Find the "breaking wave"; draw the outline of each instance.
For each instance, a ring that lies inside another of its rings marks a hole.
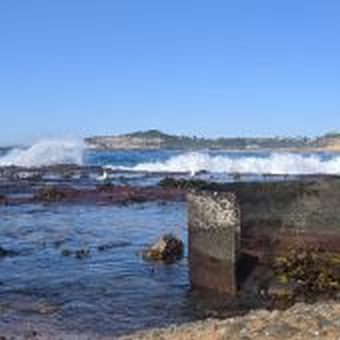
[[[133,167],[125,168],[127,170],[146,172],[156,172],[189,173],[193,175],[201,171],[207,171],[213,173],[229,173],[252,174],[294,175],[303,174],[340,174],[340,156],[333,156],[326,157],[319,154],[307,155],[288,153],[275,153],[265,156],[261,155],[251,156],[237,155],[237,157],[228,155],[211,155],[204,153],[194,152],[173,157],[168,160],[160,162],[145,163],[141,163]]]
[[[84,147],[81,142],[68,140],[43,140],[26,149],[18,148],[13,149],[3,156],[0,157],[0,166],[17,166],[30,168],[31,167],[37,167],[61,164],[74,164],[81,165],[83,161],[83,153]]]

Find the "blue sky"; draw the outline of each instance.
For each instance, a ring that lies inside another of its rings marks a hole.
[[[335,0],[140,0],[1,0],[0,6],[0,144],[27,143],[43,137],[83,136],[127,132],[141,129],[156,128],[173,133],[183,133],[208,136],[313,135],[340,128],[340,1]]]

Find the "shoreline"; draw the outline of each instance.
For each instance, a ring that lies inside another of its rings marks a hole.
[[[114,148],[108,148],[92,147],[87,145],[85,149],[89,151],[102,152],[129,152],[127,151],[136,152],[168,151],[181,152],[201,152],[205,151],[214,152],[242,153],[259,153],[268,152],[275,153],[273,152],[282,153],[301,153],[299,154],[308,153],[316,153],[329,152],[340,153],[340,145],[332,147],[324,147],[316,148],[318,147],[304,148],[253,148],[245,149],[213,148],[187,148],[166,148],[168,147],[160,148],[124,148],[120,147]]]
[[[120,340],[155,340],[159,339],[166,340],[194,340],[198,339],[211,340],[236,340],[247,339],[256,340],[269,339],[273,340],[290,339],[302,340],[303,339],[339,339],[340,333],[340,302],[331,301],[329,302],[321,302],[311,305],[303,303],[299,303],[288,309],[283,311],[277,310],[269,311],[264,309],[252,311],[241,317],[234,317],[222,320],[212,319],[203,320],[177,326],[173,326],[162,329],[152,329],[138,332],[130,335],[119,337]]]
[[[267,339],[272,340],[280,340],[284,339],[297,340],[321,339],[334,340],[339,339],[340,331],[340,300],[319,302],[314,304],[298,303],[286,310],[274,310],[270,311],[265,309],[253,310],[243,316],[223,319],[209,319],[174,325],[163,328],[155,328],[145,329],[121,336],[109,335],[103,335],[87,332],[83,333],[71,332],[51,328],[49,324],[35,324],[31,322],[23,323],[9,323],[0,326],[1,330],[1,340],[21,340],[26,339],[45,340],[49,339],[70,340],[74,339],[81,340],[157,340],[226,340],[242,340],[246,339],[257,340]]]

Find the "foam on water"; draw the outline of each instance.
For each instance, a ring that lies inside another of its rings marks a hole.
[[[291,153],[273,153],[266,156],[262,155],[246,156],[238,155],[237,157],[229,155],[210,155],[206,153],[196,152],[193,152],[173,157],[168,160],[160,162],[141,163],[133,167],[127,168],[126,166],[123,170],[128,170],[144,172],[179,172],[195,174],[200,171],[206,171],[214,173],[230,173],[253,174],[267,174],[280,175],[289,174],[293,175],[302,174],[340,174],[340,156],[324,157],[319,154],[304,155]]]
[[[46,166],[60,164],[74,164],[81,165],[83,161],[83,153],[84,147],[82,142],[71,140],[43,140],[26,149],[16,148],[12,150],[0,158],[0,166],[7,166],[36,167]]]

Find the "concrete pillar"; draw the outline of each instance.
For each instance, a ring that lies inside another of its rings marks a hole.
[[[202,191],[195,193],[189,193],[187,197],[188,205],[189,231],[189,254],[190,276],[191,284],[193,288],[205,288],[220,293],[232,295],[236,293],[237,289],[236,266],[240,250],[240,210],[234,194],[229,192],[221,193],[206,192]]]

